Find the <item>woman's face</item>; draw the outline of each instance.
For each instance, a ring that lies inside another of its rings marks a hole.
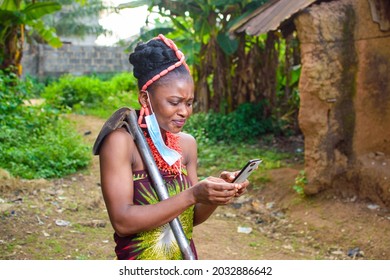
[[[149,93],[149,96],[154,113],[161,129],[173,133],[177,133],[181,131],[186,121],[192,113],[194,98],[194,85],[192,81],[184,79],[172,79],[169,84],[159,86],[154,88],[153,93]]]

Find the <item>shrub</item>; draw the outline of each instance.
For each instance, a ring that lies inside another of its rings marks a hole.
[[[47,79],[48,80],[41,82],[38,78],[27,75],[24,79],[24,83],[30,85],[29,88],[29,95],[33,98],[39,98],[41,94],[44,90],[46,85],[51,82]]]
[[[122,107],[139,108],[138,97],[138,91],[136,79],[132,75],[128,73],[122,73],[115,76],[107,82],[110,88],[109,94],[104,97],[101,103],[96,105],[95,107],[88,110],[88,113],[97,116],[104,118],[108,118],[114,111]]]
[[[306,176],[305,170],[301,170],[295,179],[295,183],[292,187],[299,195],[304,196],[305,196],[305,194],[304,189],[308,182]]]
[[[43,92],[42,97],[46,99],[46,103],[54,106],[59,109],[70,108],[74,113],[84,114],[88,114],[106,118],[112,114],[115,109],[126,106],[135,108],[139,108],[138,101],[138,93],[137,84],[135,78],[128,73],[122,73],[114,76],[108,80],[102,80],[96,76],[88,77],[87,76],[77,77],[66,75],[62,77],[56,82],[50,84]]]
[[[125,72],[126,73],[121,73],[114,76],[108,81],[111,85],[113,92],[120,92],[124,91],[126,92],[137,91],[137,82],[133,75]]]
[[[271,118],[264,115],[263,103],[254,104],[250,103],[246,103],[239,106],[236,111],[233,112],[226,115],[219,113],[211,112],[207,113],[197,113],[192,116],[191,117],[185,127],[185,131],[191,134],[196,138],[198,142],[209,143],[215,143],[219,142],[230,143],[249,142],[257,140],[260,136],[271,132],[275,129]]]
[[[19,82],[18,77],[11,71],[4,71],[0,70],[0,121],[4,119],[6,115],[12,115],[24,102],[29,96],[29,89],[30,83],[23,83]]]
[[[70,75],[65,75],[56,82],[52,83],[46,87],[42,95],[43,98],[45,98],[47,103],[61,109],[65,107],[72,108],[76,106],[87,106],[91,107],[101,102],[104,96],[108,94],[110,90],[104,82],[96,78],[83,76],[79,77],[75,77]]]
[[[7,170],[13,175],[28,179],[35,178],[43,178],[60,177],[74,172],[87,166],[91,159],[91,150],[82,140],[81,136],[76,133],[74,129],[66,120],[61,118],[59,111],[47,106],[35,106],[25,105],[26,101],[31,97],[30,90],[31,83],[20,81],[14,74],[6,72],[0,71],[0,97],[2,101],[0,107],[0,167]]]
[[[1,126],[0,137],[0,141],[3,142],[0,146],[0,152],[2,155],[1,166],[15,176],[28,179],[37,178],[46,178],[61,177],[65,175],[73,173],[87,166],[90,159],[90,147],[82,143],[82,139],[66,121],[59,119],[55,123],[42,128],[38,131],[24,128],[19,126],[14,128],[6,126]]]

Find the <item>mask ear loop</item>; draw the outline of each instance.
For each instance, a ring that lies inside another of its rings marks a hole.
[[[146,93],[148,98],[148,102],[150,107],[150,114],[154,114],[154,109],[153,111],[151,100],[149,94],[147,90],[145,90]],[[148,111],[148,116],[149,114],[149,109]]]
[[[150,112],[147,105],[145,104],[143,104],[141,108],[140,113],[138,120],[138,123],[141,128],[147,128],[147,126],[143,121],[144,116],[146,116],[150,115]],[[150,98],[148,92],[149,91],[145,91],[148,97],[148,101],[151,108],[152,108],[151,105]]]

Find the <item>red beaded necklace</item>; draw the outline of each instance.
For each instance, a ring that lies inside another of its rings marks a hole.
[[[177,160],[172,166],[169,166],[164,160],[158,151],[153,142],[146,131],[144,131],[145,136],[152,153],[157,166],[159,170],[166,172],[170,174],[178,175],[180,174],[182,170],[181,159]],[[178,152],[182,155],[182,151],[180,146],[179,143],[179,136],[169,132],[166,132],[166,139],[165,143],[168,147],[177,151]]]

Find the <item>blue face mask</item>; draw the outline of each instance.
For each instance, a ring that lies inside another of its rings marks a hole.
[[[148,131],[151,138],[156,148],[164,160],[164,161],[168,163],[169,166],[172,166],[175,162],[181,158],[181,155],[177,151],[170,148],[165,144],[161,134],[161,131],[155,115],[153,111],[150,115],[144,117],[146,122]]]

